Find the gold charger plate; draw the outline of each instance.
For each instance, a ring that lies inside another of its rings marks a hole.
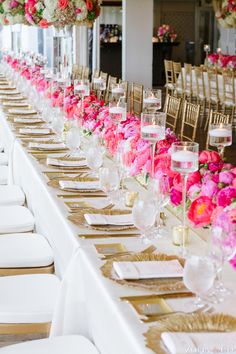
[[[176,278],[166,279],[168,278],[160,279],[157,278],[153,279],[126,280],[117,279],[114,275],[113,266],[113,262],[124,262],[131,261],[129,262],[146,261],[168,261],[176,259],[179,261],[182,266],[184,266],[184,259],[178,257],[174,255],[169,255],[158,253],[160,254],[148,254],[136,253],[136,254],[124,256],[117,257],[107,261],[101,268],[102,274],[106,277],[114,281],[119,284],[128,286],[132,287],[136,287],[148,290],[161,292],[182,291],[187,291],[182,280]]]
[[[137,229],[133,226],[121,226],[111,225],[101,226],[97,225],[95,226],[89,225],[86,221],[84,217],[84,214],[89,213],[92,214],[113,215],[119,215],[130,214],[130,211],[126,210],[117,210],[119,209],[106,210],[90,209],[88,213],[89,210],[82,210],[72,214],[68,216],[68,219],[75,224],[81,227],[83,227],[95,230],[104,231],[116,231],[131,230],[135,230]]]
[[[169,318],[160,319],[155,326],[150,327],[144,335],[146,339],[146,346],[151,349],[154,353],[159,354],[164,354],[168,353],[167,349],[165,350],[162,342],[161,337],[162,332],[186,332],[190,333],[197,332],[236,332],[236,318],[232,316],[223,314],[222,313],[216,314],[207,314],[199,313],[201,314],[178,315],[174,315],[167,317]]]

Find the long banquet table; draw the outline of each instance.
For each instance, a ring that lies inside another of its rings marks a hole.
[[[83,333],[94,342],[102,354],[144,354],[153,353],[150,349],[146,348],[143,333],[147,331],[150,325],[142,323],[129,304],[120,300],[120,296],[146,294],[151,292],[119,285],[103,277],[100,268],[104,262],[97,255],[94,244],[105,243],[123,243],[128,250],[139,251],[145,247],[137,237],[131,238],[82,239],[78,235],[83,231],[66,219],[68,212],[63,201],[58,198],[56,191],[47,185],[47,179],[43,172],[51,169],[38,163],[27,151],[22,145],[19,139],[16,139],[11,126],[7,121],[3,112],[1,110],[0,117],[1,137],[8,152],[11,160],[9,168],[12,172],[13,182],[21,186],[26,195],[28,206],[35,216],[36,222],[36,230],[44,235],[51,245],[55,256],[56,272],[63,280],[62,293],[57,304],[51,332],[51,336],[72,333]],[[178,253],[178,248],[171,243],[171,228],[178,223],[177,219],[167,210],[169,235],[161,239],[154,241],[158,251],[170,254]],[[208,248],[207,242],[202,239],[192,230],[190,234],[190,241],[189,250],[195,253],[204,253]],[[216,306],[217,310],[222,310],[226,313],[236,316],[235,299],[233,294],[223,303]],[[224,279],[228,287],[235,287],[236,273],[228,264],[224,271]],[[188,309],[187,299],[173,299],[166,301],[176,309]],[[130,184],[133,190],[141,188],[137,182],[131,180]]]

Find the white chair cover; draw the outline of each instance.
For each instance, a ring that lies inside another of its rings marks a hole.
[[[19,186],[15,185],[9,185],[1,186],[0,184],[0,206],[20,205],[20,206],[24,204],[25,202],[25,196],[22,190]]]

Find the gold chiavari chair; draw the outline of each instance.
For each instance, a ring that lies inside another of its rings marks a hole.
[[[79,64],[73,64],[72,69],[72,79],[75,80],[80,79],[82,77],[83,67],[78,65]]]
[[[179,96],[182,98],[184,94],[184,84],[182,68],[181,63],[177,62],[173,62],[174,82],[175,80],[175,94],[178,98]]]
[[[109,75],[108,80],[105,96],[105,102],[107,103],[109,101],[111,93],[112,93],[112,86],[116,84],[117,84],[117,79],[118,81],[117,77],[114,77]]]
[[[227,71],[223,71],[222,75],[223,81],[223,98],[221,102],[223,110],[223,113],[229,112],[229,113],[231,117],[231,122],[233,123],[236,102],[235,89],[235,80],[233,71],[229,70],[225,70]]]
[[[88,80],[89,78],[89,67],[84,67],[83,70],[82,75],[82,79],[83,79],[86,80],[84,79]]]
[[[169,94],[173,94],[174,92],[175,84],[174,75],[173,66],[173,62],[169,60],[164,60],[165,74],[166,82],[165,86],[166,90],[166,97]]]
[[[99,78],[100,74],[100,70],[99,69],[95,69],[92,76],[94,78]]]
[[[142,112],[143,106],[143,85],[132,83],[130,95],[130,112],[133,114],[140,116]]]
[[[186,139],[190,141],[195,141],[198,123],[199,118],[200,114],[200,105],[198,104],[194,104],[187,101],[184,102],[182,121],[181,136],[181,140],[182,140]]]
[[[204,116],[205,116],[206,100],[206,94],[204,78],[203,69],[202,67],[196,67],[195,66],[194,71],[196,86],[196,92],[197,104],[200,104],[201,108],[201,125],[202,127]]]
[[[206,150],[209,150],[209,126],[212,124],[230,124],[231,122],[230,116],[222,113],[211,110],[210,112],[209,121],[208,132],[206,142]]]
[[[166,126],[170,128],[175,132],[176,132],[177,124],[180,113],[181,107],[181,102],[182,100],[183,99],[168,95],[166,99],[165,107],[166,119]]]
[[[119,81],[119,84],[122,84],[124,86],[125,90],[125,93],[126,103],[128,99],[129,82],[127,81],[123,81],[121,78]]]
[[[207,72],[207,76],[208,80],[207,79],[208,85],[208,95],[206,95],[206,99],[208,108],[208,113],[205,124],[204,129],[206,132],[209,123],[210,111],[212,109],[218,112],[220,103],[219,94],[218,76],[217,69],[215,68],[208,68]]]
[[[101,79],[103,79],[106,84],[106,88],[107,87],[108,81],[108,73],[105,73],[101,71],[100,74]],[[102,91],[104,92],[100,92],[100,99],[105,99],[105,97],[106,91]]]
[[[196,92],[193,88],[193,71],[192,64],[185,63],[184,66],[185,71],[184,80],[184,98],[191,102],[192,102],[193,98],[196,98]]]

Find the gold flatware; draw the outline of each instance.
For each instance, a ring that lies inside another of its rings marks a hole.
[[[114,237],[114,238],[131,237],[138,237],[141,235],[137,233],[109,233],[107,234],[78,234],[78,237],[85,239],[89,239],[110,238]]]
[[[146,301],[158,298],[162,298],[166,299],[177,298],[192,297],[195,295],[191,292],[165,292],[167,293],[159,294],[142,295],[130,296],[126,296],[120,297],[120,300],[129,302],[132,301]]]
[[[92,198],[94,197],[99,198],[103,197],[104,199],[104,194],[82,193],[77,193],[73,194],[58,194],[57,197],[62,199],[81,198],[85,198],[83,197],[89,198],[91,197]]]
[[[117,256],[130,255],[136,253],[133,251],[125,251],[121,252],[118,252],[110,255],[106,255],[101,259],[106,260],[111,259],[117,257]],[[153,245],[152,245],[148,247],[139,253],[149,254],[147,253],[153,253],[156,249],[157,248]]]

